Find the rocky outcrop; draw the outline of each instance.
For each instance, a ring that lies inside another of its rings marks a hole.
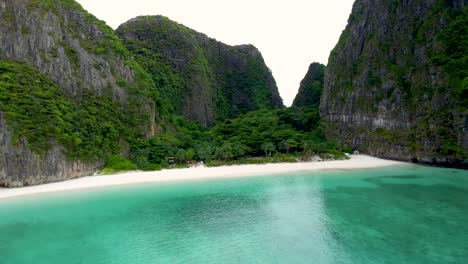
[[[158,114],[155,107],[157,92],[151,77],[134,61],[111,28],[88,13],[73,0],[0,0],[0,60],[1,66],[0,95],[0,185],[14,187],[70,179],[90,174],[100,167],[107,156],[124,152],[128,141],[135,138],[155,135],[158,129],[156,121]]]
[[[293,107],[305,107],[318,108],[320,104],[321,97],[323,92],[323,86],[325,70],[325,65],[318,63],[312,63],[309,67],[307,74],[301,82],[299,90],[293,102]]]
[[[0,187],[8,187],[13,188],[40,184],[61,181],[76,178],[93,174],[103,165],[102,162],[90,162],[88,163],[77,160],[73,161],[68,160],[63,154],[63,147],[58,145],[51,146],[51,149],[47,151],[44,155],[40,155],[30,150],[24,137],[18,143],[12,144],[12,134],[5,121],[1,112],[0,114]]]
[[[383,0],[356,0],[348,24],[335,48],[331,53],[325,76],[324,92],[321,104],[321,114],[327,124],[327,134],[364,153],[385,158],[451,166],[467,167],[468,161],[468,103],[468,70],[467,66],[468,44],[466,37],[468,33],[468,0],[389,1]]]
[[[87,13],[76,2],[69,0],[64,1],[52,0],[48,1],[28,0],[17,1],[13,0],[1,0],[0,4],[1,20],[7,22],[0,29],[1,57],[27,62],[62,87],[73,96],[79,95],[84,89],[91,89],[100,94],[109,89],[117,96],[124,100],[124,90],[117,84],[119,77],[129,84],[133,82],[134,75],[131,69],[125,65],[125,60],[112,45],[118,45],[118,40],[108,40],[116,37],[109,28]]]
[[[224,120],[252,110],[282,108],[283,104],[274,79],[271,73],[265,64],[261,54],[253,45],[229,46],[161,16],[147,16],[134,18],[120,26],[116,31],[125,45],[135,56],[137,60],[152,76],[161,93],[162,100],[166,105],[169,112],[184,116],[190,120],[197,121],[209,127],[215,120]]]

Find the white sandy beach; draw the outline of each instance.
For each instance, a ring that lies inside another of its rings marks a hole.
[[[295,163],[284,163],[274,164],[226,166],[210,168],[204,167],[198,167],[183,169],[174,169],[151,172],[145,172],[137,171],[113,175],[99,176],[91,176],[67,181],[14,189],[0,189],[0,199],[5,198],[51,192],[55,192],[111,186],[132,184],[162,182],[173,181],[183,181],[205,179],[213,179],[243,177],[265,175],[269,175],[293,172],[309,171],[333,169],[361,169],[382,167],[406,164],[402,162],[381,159],[363,155],[352,155],[350,160]]]

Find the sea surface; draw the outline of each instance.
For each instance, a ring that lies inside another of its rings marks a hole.
[[[99,264],[204,263],[354,263],[358,264],[375,263],[468,263],[468,171],[407,165],[376,169],[360,170],[335,170],[246,178],[140,185],[40,195],[0,200],[0,264],[69,264],[80,263]]]

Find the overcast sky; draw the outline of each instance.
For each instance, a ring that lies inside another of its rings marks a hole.
[[[291,104],[310,63],[315,62],[327,63],[330,52],[338,41],[341,31],[345,28],[354,0],[238,0],[232,1],[216,0],[79,0],[83,7],[113,28],[117,28],[120,24],[134,17],[141,15],[163,15],[184,25],[218,40],[231,45],[246,44],[253,44],[261,51],[276,80],[285,105]]]

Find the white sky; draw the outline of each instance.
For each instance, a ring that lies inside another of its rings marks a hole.
[[[253,44],[261,51],[268,66],[272,71],[278,85],[280,93],[286,106],[291,105],[299,87],[300,82],[305,75],[310,63],[315,62],[327,63],[329,54],[337,42],[342,31],[346,25],[354,0],[237,0],[233,1],[219,0],[77,0],[87,10],[114,28],[134,17],[141,15],[163,15],[186,26],[203,33],[222,42],[232,45],[245,44]]]

